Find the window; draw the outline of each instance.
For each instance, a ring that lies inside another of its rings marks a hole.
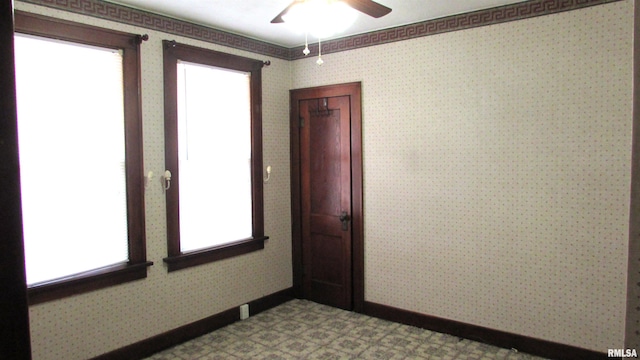
[[[37,303],[146,277],[147,265],[145,248],[141,137],[138,93],[139,81],[139,46],[136,35],[125,34],[24,13],[17,12],[15,42],[16,89],[26,276],[30,302]]]
[[[165,259],[169,272],[262,249],[264,245],[263,211],[261,115],[261,72],[263,62],[166,41],[164,46],[165,100],[165,152],[166,166],[172,176],[166,187],[167,211],[168,255]]]

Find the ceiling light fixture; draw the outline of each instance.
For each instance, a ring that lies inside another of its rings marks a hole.
[[[323,62],[321,55],[321,39],[330,37],[346,29],[353,24],[357,17],[359,11],[374,18],[379,18],[386,15],[393,10],[372,0],[294,0],[291,4],[276,16],[270,23],[287,23],[292,28],[305,34],[305,48],[302,53],[306,56],[310,53],[308,46],[308,35],[310,34],[318,38],[318,57],[317,64],[322,66]]]
[[[308,35],[318,38],[318,57],[317,64],[322,65],[323,61],[321,57],[321,39],[330,37],[345,30],[352,25],[357,17],[357,11],[342,1],[338,0],[306,0],[301,2],[297,2],[290,7],[286,13],[282,15],[282,20],[294,30],[305,34],[305,49],[302,51],[305,56],[309,54],[308,43]]]

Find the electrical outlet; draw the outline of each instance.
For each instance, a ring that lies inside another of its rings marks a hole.
[[[249,316],[249,306],[248,304],[244,304],[240,306],[240,319],[243,320],[247,319]]]

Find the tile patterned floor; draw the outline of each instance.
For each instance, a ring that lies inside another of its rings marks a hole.
[[[383,359],[387,360],[404,359],[427,359],[448,360],[452,359],[485,360],[499,359],[524,360],[542,359],[531,355],[496,347],[414,327],[399,324],[302,300],[293,300],[275,308],[164,351],[146,359],[149,360],[201,360],[268,359],[272,360],[301,359]]]

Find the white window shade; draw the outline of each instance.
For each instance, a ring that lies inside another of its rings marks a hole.
[[[127,261],[128,255],[122,67],[122,54],[117,51],[16,34],[15,42],[19,144],[27,283],[31,285]]]
[[[250,74],[185,62],[178,62],[178,112],[180,252],[188,252],[250,238],[252,234],[251,161],[251,121]]]

